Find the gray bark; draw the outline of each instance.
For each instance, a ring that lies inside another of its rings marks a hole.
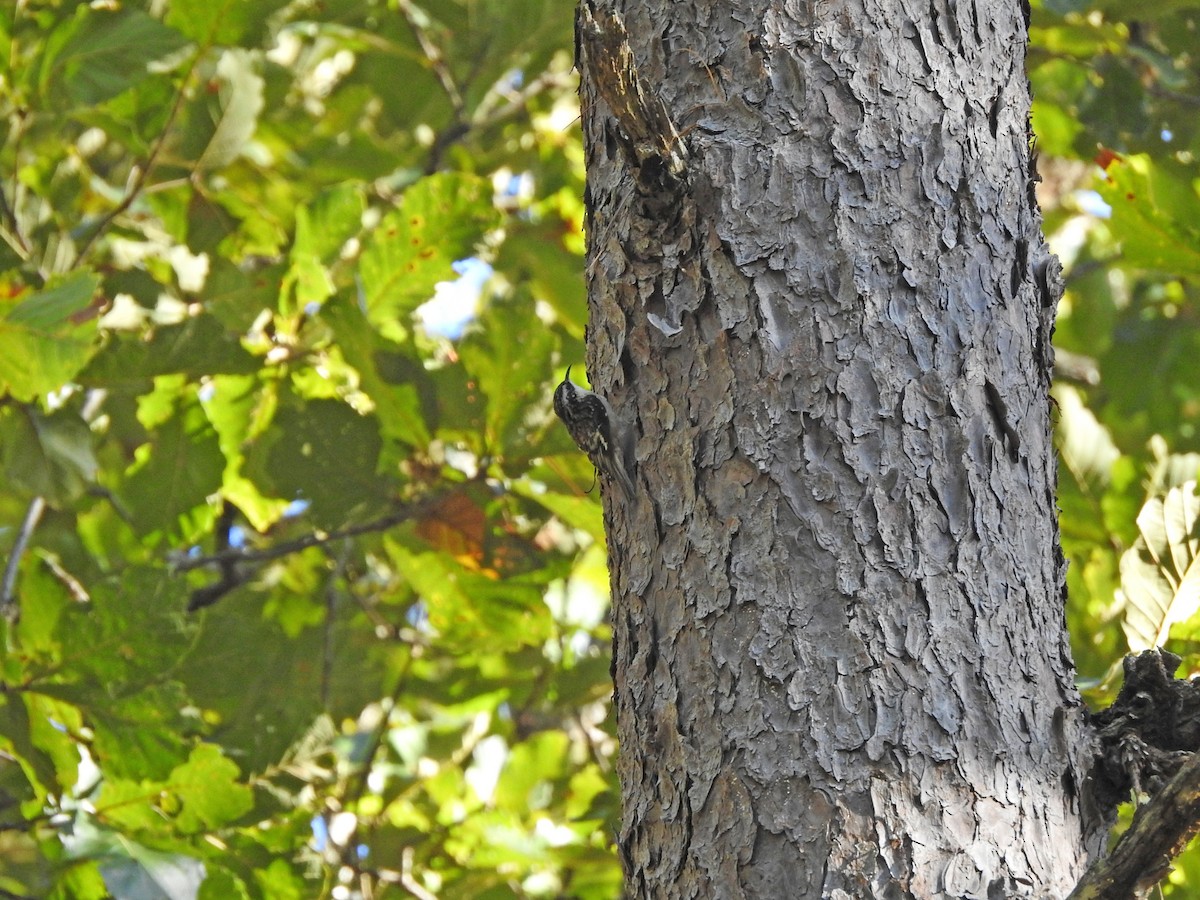
[[[614,596],[614,669],[624,815],[620,843],[631,897],[1064,897],[1104,840],[1106,821],[1084,809],[1092,742],[1076,690],[1063,618],[1064,565],[1059,547],[1048,395],[1055,280],[1033,195],[1024,54],[1027,27],[1019,3],[880,0],[628,0],[621,9],[632,55],[622,63],[606,30],[607,0],[595,0],[579,39],[589,193],[590,376],[637,431],[637,500],[606,490]]]

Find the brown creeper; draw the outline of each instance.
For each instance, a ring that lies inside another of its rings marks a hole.
[[[566,376],[554,393],[554,408],[557,415],[562,420],[575,443],[583,450],[598,472],[603,476],[617,482],[628,498],[632,499],[636,493],[634,483],[630,473],[633,459],[632,432],[616,415],[610,403],[599,395],[570,381],[570,366]]]

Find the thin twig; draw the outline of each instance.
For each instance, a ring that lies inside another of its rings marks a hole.
[[[20,229],[20,225],[14,210],[2,188],[0,188],[0,216],[7,226],[0,231],[5,241],[23,261],[28,261],[31,255],[29,247]]]
[[[208,566],[220,566],[232,563],[248,563],[270,561],[313,547],[320,546],[349,537],[386,530],[411,518],[417,509],[410,507],[369,522],[322,534],[308,534],[296,539],[259,550],[243,550],[231,548],[206,556],[184,557],[174,561],[173,566],[176,571],[187,571]]]
[[[413,34],[422,52],[430,64],[431,70],[449,99],[456,119],[461,118],[466,106],[462,96],[439,48],[432,40],[424,23],[418,20],[425,14],[416,10],[410,2],[403,0],[400,4],[400,11]]]
[[[547,71],[519,91],[506,95],[503,103],[491,108],[481,103],[469,120],[464,121],[456,115],[437,135],[431,147],[425,170],[427,175],[437,171],[447,150],[470,135],[497,125],[525,111],[530,101],[544,91],[557,86],[566,86],[569,76]]]
[[[532,100],[545,91],[555,88],[569,86],[573,77],[568,73],[547,70],[519,90],[505,95],[497,93],[495,96],[503,98],[504,102],[490,108],[481,103],[473,115],[470,123],[471,130],[482,130],[500,123],[524,111]]]
[[[400,874],[400,884],[411,894],[419,900],[437,900],[436,896],[425,889],[415,878],[413,874],[413,867],[414,851],[410,845],[405,847],[401,854],[402,868]]]
[[[0,585],[0,614],[10,620],[15,619],[18,611],[16,606],[15,585],[20,565],[20,561],[45,509],[46,504],[43,497],[37,496],[31,501],[16,537]]]
[[[408,677],[413,661],[420,656],[424,648],[419,644],[413,643],[396,676],[396,681],[385,702],[380,704],[381,708],[380,718],[371,734],[360,766],[349,783],[340,801],[344,809],[358,804],[367,786],[369,775],[375,764],[375,758],[383,745],[384,738],[391,727],[390,718],[397,705],[399,699],[408,685]]]
[[[330,707],[330,695],[334,663],[334,634],[338,596],[338,581],[345,572],[352,544],[347,538],[336,555],[333,569],[328,575],[324,592],[326,608],[323,635],[323,654],[320,689],[322,710],[328,714]]]
[[[166,142],[186,96],[188,83],[200,57],[198,53],[193,56],[184,73],[170,110],[162,128],[152,144],[144,164],[136,169],[136,173],[131,184],[127,188],[125,194],[115,207],[102,217],[82,244],[69,268],[76,268],[82,261],[98,239],[115,219],[129,209],[142,191]]]

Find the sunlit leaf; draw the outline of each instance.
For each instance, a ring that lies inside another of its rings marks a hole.
[[[134,387],[158,375],[180,373],[196,378],[206,375],[227,374],[245,374],[258,371],[260,363],[212,316],[203,315],[189,318],[180,324],[158,327],[146,338],[134,335],[114,336],[79,377],[88,386],[119,387]]]
[[[212,74],[208,89],[197,97],[190,106],[184,138],[183,152],[196,158],[194,164],[197,168],[211,170],[227,166],[240,155],[257,128],[258,118],[265,104],[263,79],[257,70],[257,56],[245,50],[229,49],[222,53]]]
[[[490,576],[469,571],[442,553],[415,553],[396,543],[391,544],[391,553],[399,570],[421,597],[428,611],[430,625],[452,646],[469,646],[474,642],[487,641],[492,648],[513,648],[542,640],[548,633],[549,617],[538,587],[513,578],[501,582]]]
[[[310,207],[303,207],[297,210],[295,241],[291,250],[289,272],[283,286],[284,293],[294,287],[296,306],[301,309],[323,302],[334,293],[335,288],[329,266],[345,243],[360,230],[362,224],[363,202],[361,187],[353,182],[338,186],[320,195]]]
[[[1122,589],[1128,604],[1124,625],[1131,649],[1135,651],[1160,646],[1165,642],[1173,624],[1186,621],[1200,611],[1200,565],[1197,561],[1197,552],[1200,548],[1200,497],[1196,493],[1196,482],[1190,482],[1184,486],[1172,489],[1162,498],[1150,498],[1138,516],[1139,542],[1122,556],[1121,567]]]
[[[456,173],[442,173],[422,179],[406,190],[399,208],[385,216],[374,232],[360,262],[367,314],[370,321],[386,335],[395,335],[396,325],[405,323],[409,314],[432,297],[436,283],[456,278],[450,263],[471,255],[487,233],[499,224],[499,215],[492,203],[492,186],[488,180]]]
[[[30,401],[39,395],[58,389],[84,367],[95,350],[95,319],[85,314],[93,299],[99,280],[89,272],[80,271],[68,276],[50,281],[45,289],[26,296],[3,312],[0,318],[0,344],[5,349],[0,355],[0,392],[8,392],[19,400]]]
[[[285,4],[270,0],[247,3],[243,0],[172,0],[165,21],[190,38],[203,44],[231,44],[241,42],[256,42],[261,38],[267,19]]]
[[[1155,163],[1144,155],[1114,158],[1106,168],[1100,192],[1113,208],[1112,228],[1114,235],[1121,243],[1123,262],[1128,265],[1167,271],[1177,276],[1200,274],[1200,199],[1194,186],[1177,171]]]
[[[332,328],[347,362],[357,370],[362,388],[371,397],[383,436],[406,445],[424,448],[430,441],[427,411],[430,377],[423,366],[405,348],[386,339],[373,330],[362,311],[348,303],[339,300],[328,304],[321,314]]]

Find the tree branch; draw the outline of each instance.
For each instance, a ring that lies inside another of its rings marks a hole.
[[[1141,896],[1169,873],[1172,859],[1183,851],[1190,839],[1200,831],[1200,753],[1194,753],[1154,798],[1137,809],[1130,827],[1110,854],[1093,865],[1079,882],[1067,900],[1112,900]]]
[[[230,564],[264,562],[283,557],[316,546],[320,546],[349,537],[385,530],[411,518],[416,507],[406,507],[400,510],[372,521],[329,532],[306,534],[294,540],[257,550],[227,549],[205,556],[183,557],[171,563],[176,571],[187,571],[208,566],[226,567]]]
[[[10,204],[2,186],[0,186],[0,221],[4,222],[4,227],[0,229],[0,235],[15,253],[23,260],[28,261],[31,255],[31,251],[20,229],[20,224],[14,209]]]
[[[18,613],[15,595],[15,584],[19,571],[20,561],[45,509],[45,499],[39,495],[31,501],[16,537],[0,585],[0,615],[10,620],[15,619]]]
[[[487,104],[487,97],[474,112],[469,124],[471,130],[476,131],[491,127],[517,115],[524,111],[532,100],[545,91],[560,87],[564,88],[569,85],[572,77],[569,73],[546,70],[520,89],[504,94],[497,92],[491,95],[497,98],[495,105]]]
[[[1084,900],[1140,897],[1169,873],[1172,860],[1200,830],[1200,684],[1174,677],[1182,658],[1160,648],[1126,656],[1123,662],[1124,682],[1114,703],[1091,717],[1100,747],[1088,779],[1091,797],[1100,809],[1111,811],[1131,796],[1143,802],[1136,809],[1131,826],[1108,856],[1096,862],[1077,884],[1070,900]]]
[[[400,11],[426,59],[429,63],[432,71],[450,102],[456,119],[461,119],[465,110],[465,103],[443,54],[440,49],[430,36],[428,28],[429,23],[424,12],[419,10],[408,2],[401,2]]]
[[[143,189],[165,144],[172,127],[181,109],[186,93],[187,83],[199,59],[199,53],[193,57],[184,74],[170,110],[161,130],[151,147],[144,165],[138,168],[124,195],[115,207],[102,217],[80,247],[69,268],[74,269],[81,263],[101,235],[116,218],[129,209]]]

